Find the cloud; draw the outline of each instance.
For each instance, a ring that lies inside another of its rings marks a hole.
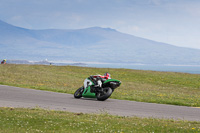
[[[7,20],[9,23],[14,25],[17,26],[21,27],[26,28],[32,29],[33,28],[31,23],[27,22],[24,16],[18,15],[14,16],[13,16],[7,19]]]
[[[161,0],[149,0],[149,3],[152,4],[157,5],[157,6],[161,5]]]
[[[14,16],[9,19],[16,22],[19,21],[23,21],[24,19],[24,17],[20,15],[16,15],[18,16]]]
[[[185,11],[186,11],[191,15],[194,17],[200,17],[200,8],[199,10],[200,4],[195,4],[197,5],[189,5],[185,6]]]
[[[144,32],[144,28],[143,30],[142,28],[138,26],[133,24],[129,24],[125,22],[118,22],[118,25],[115,25],[114,28],[117,29],[117,30],[122,32],[125,33],[136,35],[139,33],[140,34],[142,32]]]
[[[81,22],[82,18],[80,15],[76,14],[73,13],[70,17],[71,19],[72,24],[74,22],[78,23]]]

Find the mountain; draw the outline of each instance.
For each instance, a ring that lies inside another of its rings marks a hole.
[[[0,54],[0,58],[14,59],[37,60],[47,59],[50,60],[67,60],[81,62],[97,62],[120,63],[132,63],[155,64],[168,64],[191,65],[200,65],[200,49],[195,49],[179,47],[164,43],[154,41],[119,32],[113,29],[108,28],[94,27],[83,29],[72,29],[66,30],[58,29],[36,30],[27,29],[19,27],[14,26],[0,20],[0,46],[1,50]]]

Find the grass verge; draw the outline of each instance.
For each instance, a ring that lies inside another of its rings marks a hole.
[[[200,132],[200,122],[183,121],[171,120],[157,119],[149,118],[127,117],[113,116],[106,114],[92,114],[74,113],[59,111],[37,109],[31,109],[9,108],[0,108],[0,132],[4,133],[4,132],[8,133],[13,132],[18,133],[29,132],[27,133],[36,132],[58,132],[79,133],[83,132],[85,133],[104,132],[109,133],[138,132],[160,132],[164,133],[173,132],[179,132],[183,133],[190,132]]]
[[[107,72],[111,73],[112,78],[117,79],[122,81],[122,85],[118,88],[115,91],[112,95],[111,98],[117,99],[130,100],[145,102],[159,103],[166,104],[180,105],[187,106],[200,107],[200,75],[196,74],[179,73],[169,72],[141,71],[143,70],[118,69],[104,68],[89,68],[85,67],[65,66],[58,66],[36,65],[23,65],[7,64],[5,65],[0,65],[0,84],[20,87],[36,89],[67,93],[73,94],[77,88],[83,85],[84,79],[91,75],[99,74],[103,74]]]

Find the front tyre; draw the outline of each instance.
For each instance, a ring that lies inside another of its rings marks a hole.
[[[83,90],[84,92],[84,87],[80,87],[82,88],[77,89],[75,93],[74,94],[74,98],[81,98],[82,96]]]
[[[110,97],[112,93],[112,89],[109,87],[105,87],[104,89],[103,87],[103,92],[98,92],[96,96],[97,98],[97,100],[102,101],[104,101]]]

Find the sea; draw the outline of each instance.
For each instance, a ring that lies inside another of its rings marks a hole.
[[[127,69],[144,70],[158,71],[169,72],[178,72],[185,73],[196,74],[200,74],[200,65],[169,65],[171,64],[165,65],[160,65],[144,64],[139,64],[123,63],[89,63],[81,64],[83,63],[77,64],[75,63],[74,65],[72,64],[70,65],[76,66],[88,67],[103,68],[123,68]],[[66,63],[65,65],[67,65]]]

